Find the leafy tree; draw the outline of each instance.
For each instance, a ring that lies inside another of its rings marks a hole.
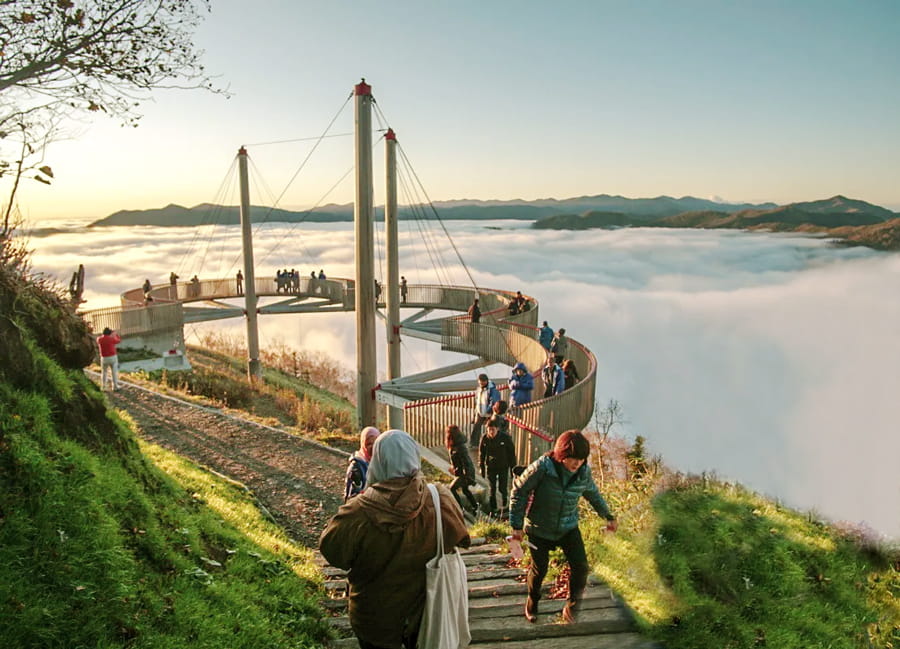
[[[141,116],[139,110],[141,101],[148,98],[151,90],[162,88],[203,88],[216,92],[200,61],[201,52],[195,48],[191,38],[204,13],[209,11],[209,0],[0,0],[0,179],[12,182],[0,236],[8,234],[10,215],[20,179],[32,173],[35,180],[49,184],[54,174],[43,158],[47,144],[60,137],[67,122],[94,113],[103,113],[122,120],[123,124],[136,126]]]

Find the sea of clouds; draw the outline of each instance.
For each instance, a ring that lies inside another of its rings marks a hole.
[[[628,422],[620,432],[630,438],[641,434],[668,465],[684,471],[713,471],[802,509],[814,509],[831,519],[863,524],[896,539],[900,538],[900,437],[897,433],[900,415],[900,256],[858,248],[839,248],[815,237],[728,231],[629,229],[574,232],[530,230],[527,223],[454,221],[446,224],[464,265],[437,224],[401,223],[402,272],[412,284],[439,282],[523,291],[539,300],[541,317],[591,348],[599,360],[597,399],[601,406],[613,397],[623,405]],[[186,280],[195,273],[204,278],[233,276],[241,263],[239,227],[163,228],[150,227],[86,228],[78,226],[54,233],[32,233],[33,267],[66,282],[80,262],[86,266],[86,308],[116,305],[119,293],[149,280],[164,284],[172,270]],[[254,236],[256,274],[272,276],[277,268],[297,268],[303,276],[322,267],[330,276],[353,277],[353,224],[257,225]],[[262,317],[261,344],[279,342],[322,351],[355,368],[353,317],[349,314]],[[452,360],[435,345],[404,341],[404,373],[420,371]],[[243,332],[243,323],[233,320],[188,329],[189,338],[205,327]],[[376,274],[383,278],[383,254],[378,254]],[[507,369],[494,366],[490,374],[503,377]]]

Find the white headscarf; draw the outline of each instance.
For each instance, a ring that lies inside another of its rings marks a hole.
[[[378,436],[375,442],[372,455],[367,474],[367,484],[371,485],[395,478],[415,475],[421,469],[421,462],[417,442],[406,432],[399,430],[390,430]]]

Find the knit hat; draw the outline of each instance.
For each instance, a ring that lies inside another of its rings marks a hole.
[[[553,451],[553,459],[559,462],[567,458],[573,458],[582,460],[586,460],[589,456],[590,452],[590,443],[580,431],[572,429],[562,433],[556,440]]]

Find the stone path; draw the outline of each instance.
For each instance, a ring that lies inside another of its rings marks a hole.
[[[525,585],[523,568],[509,567],[509,555],[503,553],[499,545],[486,543],[481,539],[474,539],[472,548],[462,551],[468,571],[470,629],[472,634],[472,646],[481,649],[522,649],[535,646],[534,641],[540,639],[540,649],[662,649],[659,645],[638,633],[632,615],[604,584],[591,576],[582,606],[575,624],[562,624],[559,617],[565,600],[542,598],[537,621],[531,625],[524,618]],[[332,622],[341,637],[335,646],[344,649],[357,648],[358,644],[352,633],[346,613],[346,584],[345,572],[327,565],[319,554],[318,559],[326,576],[326,590],[331,597],[323,603],[333,614]]]

